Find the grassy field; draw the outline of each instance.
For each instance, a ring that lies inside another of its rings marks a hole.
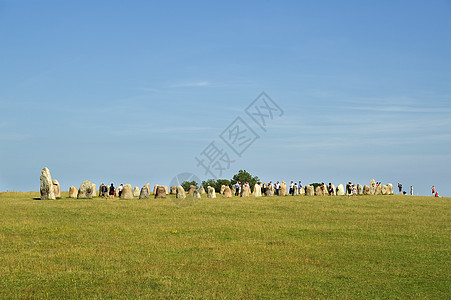
[[[0,193],[0,298],[88,298],[92,299],[117,298],[260,298],[371,298],[449,299],[451,295],[451,198],[399,196],[362,196],[352,199],[345,197],[320,197],[224,198],[198,200],[195,205],[183,207],[175,205],[175,199],[125,200],[79,200],[66,198],[46,201],[34,200],[40,193]]]

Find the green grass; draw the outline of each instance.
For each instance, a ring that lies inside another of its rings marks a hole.
[[[306,197],[234,198],[200,199],[193,206],[181,207],[174,204],[175,199],[123,200],[84,200],[68,199],[65,192],[62,199],[41,201],[32,199],[38,197],[40,193],[0,193],[0,298],[88,298],[92,299],[141,298],[264,298],[353,298],[357,299],[378,298],[450,299],[451,293],[451,198],[398,196],[362,196],[352,199],[345,197]]]

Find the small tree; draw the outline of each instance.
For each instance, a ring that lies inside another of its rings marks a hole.
[[[260,181],[258,177],[256,176],[253,177],[252,175],[245,170],[239,170],[239,172],[232,177],[231,184],[233,185],[237,182],[239,181],[240,182],[243,184],[247,182],[248,182],[251,188],[253,188],[257,182],[258,183]]]
[[[184,181],[181,185],[185,191],[189,191],[191,185],[196,186],[196,188],[198,187],[198,183],[195,181]]]

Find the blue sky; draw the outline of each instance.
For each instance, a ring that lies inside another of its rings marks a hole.
[[[145,184],[167,184],[179,173],[192,172],[202,179],[210,178],[195,160],[212,141],[234,161],[217,177],[230,178],[241,168],[267,181],[273,180],[344,183],[350,181],[367,185],[372,178],[385,183],[402,183],[406,189],[413,184],[416,194],[428,195],[432,184],[443,195],[451,196],[451,18],[451,1],[229,1],[221,3],[210,1],[42,1],[0,1],[0,190],[39,190],[40,169],[47,166],[65,190],[88,179],[96,183],[129,183],[140,187]],[[218,137],[238,116],[260,137],[239,157]],[[264,132],[244,111],[263,91],[283,110],[283,115],[270,119]]]

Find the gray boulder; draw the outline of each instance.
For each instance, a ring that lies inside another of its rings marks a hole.
[[[149,199],[150,197],[150,185],[148,182],[147,184],[143,186],[140,192],[139,199]]]
[[[200,194],[203,195],[201,194],[206,194],[206,192],[203,186],[200,186],[199,191]]]
[[[136,185],[133,190],[133,196],[135,197],[139,197],[140,193],[140,190]]]
[[[176,194],[177,192],[177,187],[173,185],[172,185],[170,189],[170,194]]]
[[[77,199],[83,199],[85,198],[88,199],[92,198],[93,191],[92,188],[93,187],[91,181],[87,180],[82,183],[78,191]]]
[[[306,193],[305,191],[306,196],[314,196],[315,194],[314,187],[310,185],[308,185],[305,187]]]
[[[270,184],[267,186],[266,193],[265,191],[266,196],[270,197],[274,196],[274,188],[272,184]]]
[[[185,191],[181,185],[178,185],[176,188],[176,198],[179,199],[184,199],[186,198],[186,194]]]
[[[77,198],[78,192],[78,190],[73,186],[72,185],[69,189],[69,198]]]
[[[207,188],[207,197],[210,198],[216,198],[216,196],[215,189],[213,187],[209,186]]]
[[[228,198],[232,197],[232,193],[230,188],[229,186],[225,186],[223,196],[227,198]]]
[[[199,191],[195,190],[193,194],[193,198],[196,199],[201,199],[201,195]]]
[[[245,197],[249,197],[250,195],[250,187],[244,186],[242,188],[242,195],[240,196]]]
[[[121,194],[120,199],[122,199],[129,200],[134,199],[134,195],[132,187],[130,184],[127,184],[123,186],[123,190]]]
[[[56,199],[54,191],[53,184],[51,177],[51,175],[49,169],[45,167],[45,168],[42,169],[40,179],[40,190],[41,200],[54,200]]]
[[[54,193],[56,198],[60,198],[61,196],[61,190],[59,182],[55,179],[53,179],[52,182]]]
[[[358,195],[362,195],[363,193],[363,186],[360,184],[358,184],[357,187],[357,193]]]
[[[363,194],[366,195],[371,195],[371,191],[370,186],[366,185],[365,185],[363,187]]]
[[[157,186],[155,196],[156,199],[162,198],[166,198],[167,192],[167,188],[166,190],[164,186]]]

